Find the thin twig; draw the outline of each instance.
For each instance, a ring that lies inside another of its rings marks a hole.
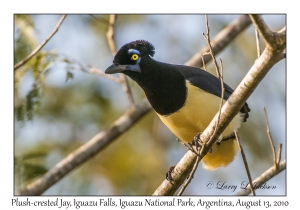
[[[221,97],[219,109],[219,114],[217,124],[215,128],[214,134],[211,136],[213,137],[218,127],[220,121],[220,117],[221,111],[220,111],[223,105],[224,93],[224,89],[223,74],[223,70],[222,61],[220,58],[221,69],[222,73],[220,73],[220,69],[218,65],[214,54],[213,51],[210,39],[210,29],[208,23],[208,19],[207,15],[205,15],[206,23],[206,36],[203,32],[203,35],[207,43],[209,48],[209,52],[202,54],[205,55],[210,55],[214,63],[217,75],[220,80],[221,84]]]
[[[108,74],[106,74],[100,70],[96,69],[97,68],[92,67],[89,72],[91,74],[96,74],[102,76],[111,80],[117,83],[121,83],[124,81],[120,78],[119,78],[112,76]]]
[[[54,29],[48,37],[34,50],[30,53],[27,57],[16,64],[14,66],[14,71],[15,71],[26,63],[35,55],[42,49],[40,48],[43,48],[46,43],[51,39],[58,30],[62,23],[66,17],[68,15],[62,15],[61,19],[59,21]]]
[[[78,60],[68,55],[64,54],[62,54],[63,55],[67,58],[63,58],[63,61],[67,59],[69,61],[66,63],[75,64],[76,64],[80,67],[73,67],[75,66],[70,67],[70,69],[83,71],[83,72],[92,74],[96,74],[111,80],[117,83],[121,83],[120,84],[124,81],[121,78],[115,77],[109,74],[106,74],[102,71],[90,65],[85,66]]]
[[[129,108],[132,109],[134,105],[134,102],[131,90],[129,84],[127,77],[123,74],[121,74],[120,77],[122,80],[123,81],[122,84],[123,89],[126,94],[129,104]]]
[[[279,164],[281,159],[282,145],[281,143],[279,144],[278,149],[277,158],[276,155],[276,151],[274,143],[272,138],[270,129],[269,125],[268,118],[265,106],[264,108],[264,113],[266,121],[267,129],[267,133],[270,143],[272,149],[273,155],[274,166],[276,171],[278,170],[278,164]]]
[[[109,20],[109,25],[108,30],[106,34],[107,39],[110,49],[114,56],[117,52],[117,50],[114,39],[114,24],[115,26],[116,15],[112,14],[111,13]],[[132,109],[134,105],[134,102],[131,91],[128,81],[127,77],[124,74],[120,74],[120,78],[122,79],[122,85],[123,89],[126,94],[129,104],[129,108]]]
[[[273,166],[263,173],[258,177],[254,180],[253,179],[253,184],[254,184],[256,189],[263,185],[265,183],[272,178],[281,172],[286,169],[286,160],[284,160],[280,162],[278,166],[278,170],[276,171],[275,171]],[[245,187],[247,188],[242,189],[234,195],[240,196],[243,196],[248,195],[251,193],[250,186]]]
[[[219,114],[217,124],[214,131],[213,136],[212,134],[211,138],[214,136],[219,124],[220,120],[221,109],[223,104],[224,95],[224,91],[223,74],[223,66],[222,69],[222,73],[221,75],[219,67],[218,65],[214,54],[213,51],[210,39],[210,29],[208,23],[208,19],[207,15],[205,15],[206,23],[206,36],[203,32],[203,35],[204,37],[207,42],[209,48],[209,52],[207,54],[211,55],[211,57],[214,63],[217,75],[220,80],[221,84],[221,91],[222,91],[221,95],[221,99],[219,109]],[[222,61],[220,58],[220,63],[222,66]],[[206,55],[205,53],[204,55]]]
[[[194,151],[194,155],[195,153],[198,157],[200,155],[198,153],[191,144],[183,142],[181,139],[177,138],[176,138],[178,142],[182,144],[182,145],[186,147],[186,149],[191,150],[193,153]]]
[[[269,139],[273,154],[273,160],[275,168],[276,171],[277,169],[278,165],[277,167],[276,156],[276,152],[273,140],[271,134],[269,124],[267,114],[265,106],[264,109],[264,113],[266,121],[267,130],[267,134]]]
[[[215,65],[217,74],[219,79],[220,79],[221,76],[220,75],[219,67],[216,60],[211,44],[210,37],[210,29],[208,23],[208,19],[207,15],[205,15],[206,23],[206,36],[203,32],[203,35],[205,39],[206,40],[209,47],[209,55],[210,53],[213,60],[214,64]]]
[[[109,23],[109,21],[101,17],[98,17],[92,14],[89,15],[94,18],[96,20],[106,25],[110,24]]]
[[[210,29],[208,23],[208,18],[206,14],[205,16],[206,24],[206,36],[203,32],[203,35],[208,45],[209,50],[210,51],[202,54],[205,55],[210,55],[214,63],[217,75],[220,80],[221,84],[221,89],[222,93],[221,94],[221,98],[220,102],[218,119],[216,127],[215,127],[213,135],[210,137],[213,138],[218,127],[220,121],[221,109],[223,104],[224,94],[223,74],[223,66],[222,69],[222,73],[221,75],[219,67],[218,65],[214,54],[213,51],[211,44],[210,37]],[[222,66],[222,61],[220,58],[220,63]]]
[[[276,163],[277,163],[278,166],[281,160],[282,144],[283,143],[279,143],[278,150],[277,159]]]
[[[204,59],[204,55],[201,56],[202,62],[202,69],[206,71],[207,71],[206,66]]]
[[[219,115],[218,119],[217,126],[218,127],[220,121],[221,109],[223,105],[224,101],[223,102],[224,98],[224,94],[225,90],[224,86],[223,73],[223,67],[222,60],[220,57],[220,61],[221,71],[220,76],[219,80],[220,79],[222,92],[221,93],[221,99],[219,109]]]
[[[180,139],[178,138],[175,139],[184,146],[187,148],[185,149],[191,150],[192,150],[192,149],[189,144],[187,144]]]
[[[255,35],[256,39],[257,51],[257,56],[258,58],[261,54],[261,50],[260,43],[259,33],[255,27]]]
[[[235,129],[234,134],[235,132],[236,139],[238,143],[239,148],[242,155],[242,157],[246,171],[250,186],[251,191],[253,196],[256,196],[254,188],[252,181],[252,180],[249,168],[246,157],[241,144],[239,138],[237,131]]]
[[[261,15],[255,15],[249,14],[250,18],[254,25],[257,31],[258,31],[265,41],[267,45],[272,43],[269,42],[271,41],[273,32],[272,31],[267,25],[262,18]]]
[[[224,101],[224,93],[225,91],[223,79],[223,70],[222,61],[220,58],[221,72],[220,77],[219,77],[221,84],[221,98],[218,112],[219,114],[218,113],[218,118],[216,126],[212,135],[213,136],[211,136],[209,141],[213,138],[216,133],[217,130],[220,122],[221,113],[221,109],[223,105]],[[217,140],[220,141],[221,141],[221,139]],[[216,66],[216,70],[217,72],[217,68]],[[214,55],[212,54],[211,54],[212,56]]]

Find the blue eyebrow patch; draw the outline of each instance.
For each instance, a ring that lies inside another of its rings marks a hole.
[[[133,49],[130,49],[129,48],[128,53],[132,54],[136,54],[140,55],[140,52],[137,50]]]

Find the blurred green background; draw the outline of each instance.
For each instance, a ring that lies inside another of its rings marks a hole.
[[[62,159],[101,131],[105,129],[128,109],[127,98],[120,85],[106,78],[86,72],[91,65],[103,71],[112,63],[113,57],[106,39],[109,15],[68,15],[58,32],[37,55],[15,73],[14,82],[15,139],[14,144],[15,172],[15,193],[51,168]],[[176,141],[176,137],[163,125],[152,110],[130,129],[97,155],[72,172],[46,191],[43,195],[151,195],[163,180],[167,171],[171,165],[175,165],[186,152],[186,148]],[[282,160],[286,158],[286,68],[285,59],[275,65],[248,100],[251,111],[249,120],[240,128],[240,136],[247,158],[253,179],[272,166],[273,162],[272,152],[267,135],[263,107],[267,109],[273,139],[277,148],[278,143],[283,143]],[[201,34],[206,31],[204,15],[117,15],[115,30],[115,41],[118,48],[131,41],[142,39],[147,40],[155,46],[156,52],[153,59],[169,63],[183,64],[207,43]],[[251,25],[234,40],[227,48],[216,56],[223,59],[224,81],[234,89],[253,64],[257,56],[254,27]],[[61,17],[60,15],[15,15],[14,36],[14,64],[23,59],[49,35]],[[219,181],[240,187],[242,182],[248,181],[241,156],[239,153],[234,162],[227,167],[212,171],[206,171],[199,167],[192,182],[185,191],[184,195],[232,195],[238,191],[214,189],[206,189],[206,183],[212,181],[216,185]],[[208,15],[211,39],[221,30],[240,15]],[[266,183],[277,188],[270,190],[257,190],[258,195],[286,195],[286,173],[285,171]],[[262,15],[272,30],[279,30],[285,25],[286,15]],[[129,79],[135,102],[144,98],[144,93],[138,85]],[[214,66],[210,63],[206,68],[214,74]]]

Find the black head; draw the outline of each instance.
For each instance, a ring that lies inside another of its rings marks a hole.
[[[127,71],[134,72],[141,72],[140,65],[143,59],[147,59],[150,57],[148,56],[153,56],[155,52],[155,49],[153,45],[147,41],[143,40],[138,40],[129,43],[120,48],[120,49],[117,53],[114,58],[113,64],[109,67],[106,69],[105,73],[110,74],[117,73],[121,73],[121,72],[126,74]]]
[[[154,46],[148,42],[143,40],[139,40],[127,44],[120,48],[115,57],[112,65],[106,69],[105,73],[109,74],[118,73],[122,73],[128,76],[139,84],[139,85],[144,91],[149,101],[156,112],[162,115],[167,115],[180,109],[185,103],[186,94],[185,77],[172,65],[156,61],[151,58],[154,54]]]

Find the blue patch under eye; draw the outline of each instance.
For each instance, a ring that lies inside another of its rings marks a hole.
[[[140,55],[140,52],[137,50],[133,49],[129,49],[128,52],[130,54],[136,54]]]

